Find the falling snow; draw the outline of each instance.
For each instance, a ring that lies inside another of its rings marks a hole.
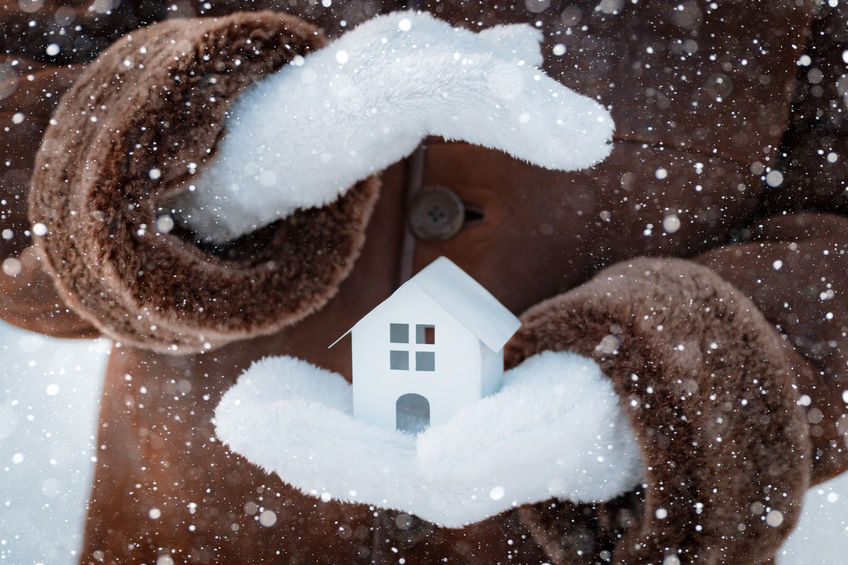
[[[485,84],[493,89],[495,102],[488,107],[479,96],[484,117],[508,107],[507,117],[496,121],[508,129],[489,134],[488,138],[505,138],[502,148],[535,146],[517,134],[548,126],[558,131],[562,125],[537,108],[524,108],[526,104],[510,105],[510,101],[523,98],[515,86],[525,80],[532,87],[550,78],[535,68],[544,62],[565,69],[563,83],[578,85],[593,93],[586,104],[599,110],[594,117],[602,121],[580,124],[584,135],[593,131],[601,142],[590,145],[603,148],[612,125],[602,105],[611,104],[615,112],[628,105],[615,98],[617,92],[632,92],[621,86],[626,80],[639,85],[633,92],[634,113],[653,124],[640,129],[638,120],[624,119],[619,131],[621,143],[640,155],[639,170],[616,171],[608,179],[621,202],[610,201],[589,190],[573,198],[564,208],[575,206],[575,217],[591,218],[593,229],[629,240],[645,254],[678,253],[680,244],[688,256],[701,252],[710,241],[700,241],[703,227],[738,221],[734,198],[754,199],[757,190],[765,185],[768,196],[779,197],[809,181],[814,198],[828,194],[827,180],[833,182],[841,199],[848,191],[844,177],[846,146],[842,135],[848,103],[848,50],[843,37],[835,37],[838,47],[824,60],[822,53],[800,41],[781,38],[781,48],[767,37],[739,32],[734,38],[734,51],[715,48],[718,43],[713,34],[704,33],[701,24],[713,13],[722,22],[729,3],[681,1],[668,5],[668,25],[673,36],[637,46],[632,52],[614,54],[622,60],[613,59],[607,43],[614,44],[596,24],[599,20],[606,29],[643,2],[639,0],[597,0],[584,6],[569,1],[563,6],[550,0],[519,0],[510,4],[510,9],[530,13],[527,23],[509,32],[489,30],[474,37],[491,43],[487,48],[497,52],[503,73],[488,73],[492,77],[507,76],[506,80],[488,79]],[[113,344],[104,339],[68,341],[40,336],[0,323],[0,563],[54,563],[60,565],[77,563],[94,466],[98,456],[96,418],[107,357]],[[805,495],[800,523],[777,554],[777,565],[800,565],[810,563],[837,565],[844,562],[848,548],[848,473],[809,489]],[[536,437],[535,441],[550,441],[561,447],[595,424],[599,443],[593,444],[581,460],[577,448],[553,463],[561,466],[563,460],[578,465],[594,484],[598,475],[614,483],[607,474],[612,466],[634,466],[637,459],[620,456],[636,443],[628,443],[613,450],[615,439],[622,437],[597,423],[620,419],[620,406],[637,408],[641,401],[616,396],[605,388],[607,403],[572,408],[594,413],[582,415],[580,421],[553,431],[570,437]],[[336,113],[327,121],[336,135],[338,116],[366,116],[375,110],[362,102],[375,94],[357,97],[359,85],[344,73],[362,74],[370,69],[359,60],[355,45],[328,46],[326,56],[339,76],[323,77],[302,55],[295,55],[285,68],[303,89],[302,100],[318,102],[318,113],[305,119],[311,126],[327,109],[320,98],[310,96],[330,82],[338,95]],[[791,112],[804,127],[820,128],[828,134],[818,138],[810,151],[812,165],[799,180],[798,170],[792,170],[794,155],[773,137],[780,131],[764,133],[773,116],[747,108],[763,91],[778,101],[785,85],[769,63],[785,59],[790,74],[796,73],[804,94]],[[49,31],[30,55],[48,64],[62,64],[70,60],[90,60],[92,45],[100,42],[72,32],[90,31],[79,24],[84,15],[60,8],[49,17]],[[837,282],[815,274],[803,287],[804,307],[821,307],[807,316],[808,320],[845,336],[843,309],[844,291]],[[278,169],[262,164],[263,159],[276,165],[277,151],[256,143],[243,144],[243,149],[256,155],[233,157],[235,179],[250,178],[251,189],[274,191],[287,181],[290,163]],[[144,164],[138,172],[139,179],[160,188],[170,180],[188,172],[187,193],[211,194],[205,174],[210,163],[194,155],[199,162],[180,163],[177,171],[163,150],[160,159]],[[776,253],[764,244],[756,258],[764,270],[753,282],[762,294],[770,294],[776,281],[798,277],[797,262],[810,254],[796,244]],[[280,405],[269,406],[272,400],[291,402],[279,389],[280,375],[275,373],[263,395],[237,397],[245,403],[232,411],[246,421],[272,426],[284,421],[283,415],[274,412]],[[507,471],[485,482],[477,477],[470,489],[489,514],[509,508],[523,499],[516,494],[518,481]],[[346,140],[343,153],[316,144],[293,151],[294,159],[331,175],[343,170],[342,164],[363,159],[359,142]],[[260,487],[255,498],[234,506],[248,517],[247,522],[227,518],[227,535],[245,536],[245,523],[267,529],[278,528],[287,516],[264,506]],[[35,70],[24,70],[21,59],[4,58],[0,63],[0,102],[20,98],[21,87],[40,80]],[[327,504],[337,500],[366,501],[378,506],[386,501],[372,492],[364,493],[343,481],[333,484],[330,478],[307,489],[317,504]],[[29,238],[43,244],[57,236],[53,222],[23,222],[1,226],[2,243],[15,248]],[[779,531],[792,519],[777,494],[764,491],[762,498],[744,508],[759,523]],[[195,501],[183,500],[177,505],[144,506],[138,516],[156,527],[165,527],[177,512],[197,519],[206,501],[199,497]],[[159,241],[175,239],[161,235],[180,231],[181,211],[166,206],[156,211],[155,220],[134,227],[137,237]],[[300,201],[277,207],[255,197],[236,182],[227,182],[213,199],[240,196],[268,214],[263,221],[282,217],[305,202]],[[26,106],[33,101],[27,101],[0,114],[0,128],[6,133],[44,126],[48,122]],[[415,47],[432,49],[431,45],[413,40],[421,30],[422,20],[412,13],[394,18],[389,36],[399,38],[401,55]],[[674,349],[675,354],[720,356],[727,352],[727,344],[719,340],[693,344],[660,325],[655,326],[655,332],[680,342]],[[798,390],[794,408],[801,410],[813,433],[820,433],[825,416],[817,390]],[[38,18],[46,11],[44,0],[21,0],[11,3],[13,10],[23,14],[21,34],[42,34]],[[450,442],[437,429],[417,443],[401,437],[402,448],[440,455],[450,452]],[[24,255],[11,255],[0,258],[0,278],[27,281],[30,265]],[[551,496],[573,497],[575,477],[565,476],[539,482],[538,500]],[[10,158],[0,162],[0,181],[25,185],[30,174],[22,164]],[[185,562],[180,550],[164,545],[153,549],[146,562],[158,565],[176,565]],[[587,52],[603,54],[590,61],[602,75],[606,66],[624,70],[632,76],[614,76],[594,84],[592,75],[569,72],[586,70]],[[201,15],[213,8],[213,2],[163,4],[163,13],[177,18],[187,11]],[[108,22],[119,7],[130,4],[116,0],[93,0],[85,10]],[[612,333],[597,343],[594,354],[617,356],[624,343]],[[679,507],[666,503],[647,518],[667,525],[676,523]],[[188,376],[169,382],[176,400],[202,387]],[[349,177],[333,180],[330,193],[306,202],[307,205],[328,203],[351,184]],[[563,233],[563,228],[549,217],[532,228],[550,241]],[[796,303],[782,302],[781,320],[790,325],[806,314]],[[439,457],[430,457],[430,473],[441,473],[455,483],[457,474],[464,473],[459,464],[439,469]],[[663,550],[662,565],[679,565],[690,562],[684,552],[669,546]],[[314,426],[307,426],[303,433],[322,433],[320,418],[327,406],[313,406],[304,411],[303,418],[315,417]],[[509,466],[516,463],[502,454],[494,459],[506,469],[521,479],[534,478],[533,470]],[[359,179],[399,159],[402,155],[391,154],[385,162],[367,162],[353,175]],[[503,420],[511,415],[503,407],[485,412],[485,406],[477,411],[478,423]],[[396,145],[394,123],[382,124],[374,138],[387,145]],[[93,106],[83,117],[96,128],[106,122],[107,108]],[[416,131],[413,148],[420,138],[432,132],[485,144],[485,138],[453,136],[450,127],[434,132],[432,127]],[[838,355],[836,340],[816,342],[814,354],[820,358]],[[325,0],[308,2],[310,9],[323,16],[330,9],[339,9],[345,3]],[[473,49],[445,59],[452,65],[479,64]],[[136,402],[141,409],[150,398],[154,387],[137,386],[138,395],[118,401]],[[405,531],[418,521],[411,513],[397,512],[393,525]],[[230,230],[223,239],[248,232],[261,223],[251,218]],[[118,72],[127,72],[138,67],[135,51],[118,60]],[[315,377],[301,386],[293,376],[293,388],[319,395],[321,388],[315,382],[325,377]],[[44,90],[32,98],[38,104],[51,106],[59,99],[55,92]],[[848,411],[848,390],[839,391],[834,389],[830,403]],[[639,471],[625,474],[610,496],[628,489]],[[386,547],[393,560],[404,565],[408,560],[401,545]],[[615,258],[615,249],[600,247],[592,259],[601,263]],[[535,409],[525,424],[549,408],[538,388]],[[708,516],[712,510],[705,502],[689,501],[698,516]],[[820,201],[804,202],[800,191],[790,207],[809,205],[827,210]],[[728,410],[749,406],[749,398],[728,398]],[[422,106],[429,111],[437,100],[456,98],[439,91]],[[732,444],[731,436],[717,433],[709,437],[712,442],[726,446]],[[0,217],[7,221],[12,197],[4,193]],[[447,107],[438,125],[457,119],[455,107]],[[596,233],[577,233],[575,246],[584,246]],[[820,260],[843,254],[845,250],[834,248],[820,252]],[[523,435],[509,447],[514,453],[529,446]],[[461,444],[463,455],[469,452],[476,463],[486,458],[474,450]],[[709,177],[727,179],[728,192],[717,193],[717,183]],[[510,41],[522,45],[505,55],[497,48]],[[338,535],[346,539],[352,535],[349,524],[338,524]],[[481,32],[488,24],[468,20],[466,28]],[[195,211],[217,215],[222,208],[203,205]],[[107,561],[107,553],[98,549],[91,555],[98,563]],[[845,1],[827,0],[821,7],[844,8]],[[752,232],[737,230],[729,237],[745,239],[752,237]],[[784,324],[777,329],[790,345],[795,345]],[[246,449],[245,457],[264,460],[265,454]],[[713,394],[704,394],[703,402],[726,402]],[[768,395],[768,390],[755,381],[754,393]],[[546,381],[548,397],[562,393]],[[128,386],[137,387],[130,371],[123,377]],[[558,93],[539,106],[548,109],[552,100],[562,101]],[[286,475],[275,460],[265,466]],[[598,556],[605,562],[613,560],[611,552],[604,551]],[[714,418],[717,429],[725,424],[725,414]],[[643,386],[643,381],[634,373],[630,385]],[[229,391],[236,395],[245,393],[241,383]],[[204,344],[204,355],[213,355],[211,343]],[[702,524],[688,524],[694,532],[703,532]],[[365,46],[388,43],[384,36]],[[283,138],[269,125],[270,138]],[[259,120],[279,125],[260,112]],[[472,133],[487,121],[477,118]],[[187,531],[194,532],[199,526],[185,523]],[[653,387],[647,384],[645,391],[657,398]],[[747,525],[739,523],[737,529],[743,536]],[[141,45],[136,52],[147,55],[147,47]],[[513,151],[514,156],[533,160],[529,156]],[[796,116],[807,104],[808,115]],[[419,507],[396,504],[413,512]],[[331,437],[332,426],[323,431],[325,437]],[[519,563],[511,552],[505,560]],[[379,94],[391,89],[380,83]],[[306,472],[305,484],[316,477]],[[507,539],[510,548],[521,540]],[[737,176],[733,169],[738,165],[743,174]],[[346,29],[350,23],[341,20],[340,27]],[[739,150],[750,142],[750,152]],[[737,158],[734,150],[747,154]],[[335,484],[331,489],[316,485]],[[697,157],[681,158],[687,152]],[[332,137],[321,131],[319,138]],[[281,444],[289,440],[281,433]],[[532,389],[533,380],[523,383]],[[375,154],[386,148],[378,145]],[[639,219],[628,225],[631,216]],[[198,233],[206,228],[198,223]],[[161,329],[153,324],[149,331]],[[747,29],[757,28],[752,21]]]
[[[339,500],[361,502],[406,511],[447,527],[458,527],[499,513],[517,504],[547,500],[552,495],[575,501],[605,500],[627,491],[641,480],[637,446],[608,379],[602,376],[595,362],[571,353],[545,351],[505,373],[502,391],[464,408],[444,424],[432,426],[417,436],[383,428],[352,418],[352,389],[341,376],[289,357],[269,358],[254,364],[226,394],[216,410],[216,435],[236,452],[324,502]],[[271,446],[260,440],[259,428],[279,439]],[[375,468],[395,469],[390,478],[371,472]],[[562,386],[562,374],[568,375],[570,387]],[[521,409],[524,404],[534,405],[533,412]]]

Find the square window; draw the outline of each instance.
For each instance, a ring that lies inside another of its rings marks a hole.
[[[433,325],[429,325],[418,324],[416,327],[416,344],[435,344],[435,328]]]
[[[416,371],[435,371],[435,352],[420,352],[416,352]]]
[[[390,343],[409,343],[409,324],[402,324],[390,323]]]
[[[393,370],[409,370],[409,351],[403,351],[391,350],[390,353],[390,368]]]

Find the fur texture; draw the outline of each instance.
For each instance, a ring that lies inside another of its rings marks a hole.
[[[842,293],[846,285],[845,257],[848,252],[848,231],[844,217],[808,213],[773,217],[760,222],[752,232],[752,241],[710,251],[696,258],[749,296],[781,335],[796,374],[795,379],[808,424],[813,445],[812,482],[816,484],[848,470],[848,396],[842,396],[848,387],[848,303]]]
[[[273,357],[254,363],[225,394],[215,411],[216,434],[229,448],[307,494],[325,502],[330,499],[404,511],[443,527],[456,528],[483,520],[520,505],[555,497],[574,501],[601,502],[625,493],[641,482],[641,463],[633,434],[628,426],[611,385],[592,360],[571,353],[546,351],[529,359],[505,374],[502,390],[462,409],[450,420],[414,435],[383,428],[352,417],[352,387],[339,375],[291,357]]]
[[[37,156],[30,200],[30,219],[48,228],[38,242],[61,294],[84,317],[116,339],[167,352],[197,351],[238,339],[274,331],[319,309],[335,292],[358,253],[378,189],[375,177],[361,182],[342,199],[328,207],[301,211],[261,232],[243,238],[223,248],[200,248],[193,243],[191,234],[157,229],[161,202],[215,151],[225,114],[236,95],[253,82],[326,42],[316,28],[290,16],[265,12],[202,20],[171,20],[132,33],[113,45],[87,70],[64,97],[51,122]]]
[[[811,448],[803,409],[798,405],[792,370],[779,335],[749,299],[709,269],[678,259],[638,259],[609,268],[581,287],[533,307],[523,317],[524,324],[508,346],[508,365],[541,351],[566,349],[595,359],[611,380],[636,433],[644,463],[645,484],[638,495],[643,501],[634,514],[612,513],[613,520],[596,522],[588,551],[579,554],[580,544],[562,543],[561,535],[579,533],[580,508],[552,510],[549,503],[521,510],[526,523],[558,563],[584,563],[584,557],[610,551],[614,563],[661,563],[666,555],[675,555],[684,563],[766,563],[797,520],[803,495],[810,481]]]
[[[254,85],[236,101],[226,123],[228,131],[217,158],[191,182],[198,186],[196,191],[183,193],[175,204],[194,231],[215,242],[228,241],[286,216],[298,208],[328,205],[360,180],[408,156],[428,134],[498,149],[530,163],[557,170],[574,170],[589,167],[609,155],[614,124],[608,111],[595,100],[575,93],[540,70],[542,32],[526,24],[497,26],[475,33],[440,20],[427,13],[406,11],[374,18],[341,37],[337,41]],[[279,131],[300,131],[299,136],[280,136]]]
[[[743,4],[699,12],[697,51],[680,60],[678,13],[659,1],[611,13],[587,9],[569,37],[567,57],[545,57],[551,75],[587,94],[613,103],[620,141],[609,160],[589,173],[553,176],[462,145],[429,147],[419,180],[443,183],[486,210],[485,221],[448,243],[416,242],[411,252],[424,265],[434,252],[457,258],[521,307],[568,290],[603,264],[626,262],[588,284],[535,309],[513,352],[513,363],[549,347],[592,354],[613,382],[640,441],[647,471],[645,486],[605,504],[577,505],[553,501],[508,512],[456,532],[415,520],[411,529],[396,514],[333,501],[320,504],[268,476],[211,438],[211,408],[249,362],[269,354],[291,354],[316,362],[329,360],[321,341],[327,329],[366,311],[374,294],[394,283],[395,246],[403,206],[385,207],[357,271],[359,296],[345,284],[343,308],[322,310],[273,336],[235,344],[215,355],[168,356],[133,347],[114,348],[107,372],[98,441],[97,471],[81,559],[154,563],[161,549],[207,561],[396,562],[455,562],[662,563],[668,554],[677,554],[681,563],[763,563],[770,560],[792,522],[810,467],[804,429],[815,439],[814,478],[846,469],[841,393],[845,391],[840,284],[845,271],[833,243],[839,227],[818,240],[777,249],[752,243],[740,255],[734,245],[708,263],[750,296],[804,356],[820,364],[804,389],[811,406],[797,406],[786,364],[779,359],[774,330],[736,290],[714,275],[681,262],[629,261],[640,253],[691,255],[727,241],[750,223],[762,201],[760,181],[748,174],[749,162],[773,163],[762,148],[778,148],[795,73],[804,81],[809,68],[797,66],[814,5],[774,4],[755,13]],[[130,168],[124,160],[98,175],[86,153],[92,134],[84,91],[111,103],[97,119],[120,125],[128,110],[108,89],[127,89],[123,59],[110,50],[111,70],[84,73],[77,88],[79,107],[56,116],[65,134],[48,136],[43,151],[62,153],[67,142],[72,175],[50,171],[58,194],[49,204],[61,212],[77,195],[78,177],[90,175],[107,188]],[[101,238],[97,249],[111,245],[109,230],[93,231],[64,211],[61,222],[48,225],[47,238],[62,238],[70,257],[51,261],[72,291],[74,271],[81,274],[89,318],[103,315],[107,328],[129,316],[130,336],[144,337],[134,325],[140,308],[118,304],[111,276],[89,274],[80,249],[93,234]],[[428,5],[453,25],[540,21],[547,31],[562,25],[558,10],[520,14],[511,6],[455,1]],[[366,3],[334,1],[332,11],[316,3],[287,4],[339,33],[339,22]],[[208,270],[167,274],[192,298],[219,284]],[[159,184],[188,167],[152,158],[153,147],[124,147],[148,158],[134,169],[141,181],[153,166],[163,171]],[[49,42],[86,44],[88,28],[74,25],[63,38],[37,31],[31,53],[43,54]],[[163,155],[174,132],[158,118],[138,115],[138,122],[164,131],[146,133]],[[243,508],[260,493],[279,521],[267,529]],[[162,26],[164,41],[192,38],[202,22]],[[691,77],[714,77],[717,72],[733,81],[716,104],[713,90]],[[55,14],[48,5],[20,19],[24,26],[41,20],[40,31],[56,25]],[[207,94],[199,100],[214,110],[197,119],[193,137],[219,131],[202,120],[222,115]],[[93,264],[115,258],[122,269],[136,250],[121,243],[111,255],[90,253]],[[810,125],[817,113],[797,112],[817,149],[832,146]],[[679,210],[680,231],[666,234],[656,223],[670,210]],[[820,84],[834,90],[842,66],[841,49],[830,51],[838,65]],[[814,151],[797,166],[803,172],[822,170],[822,157]],[[753,51],[739,43],[740,24],[760,41]],[[216,253],[234,260],[252,252],[240,244]],[[185,378],[192,390],[175,403],[172,385]],[[403,182],[398,168],[385,176],[397,195]],[[562,186],[563,197],[535,194],[532,188]],[[719,52],[750,63],[728,71]],[[821,300],[825,279],[832,281],[837,300]],[[115,155],[109,143],[100,142],[89,156]],[[151,507],[172,509],[153,522],[147,514]],[[669,91],[669,67],[685,72]],[[529,236],[545,227],[550,245]],[[521,274],[503,283],[504,264]],[[654,53],[646,65],[647,46],[671,45]],[[227,296],[239,308],[249,292]],[[146,346],[165,348],[155,331]],[[815,202],[832,210],[833,195]],[[772,264],[778,258],[785,262],[777,278]],[[170,293],[165,277],[153,289]],[[128,48],[130,66],[142,55]],[[551,34],[545,52],[562,39]],[[666,179],[654,175],[659,167],[668,167]],[[125,11],[134,3],[120,2],[114,11]],[[158,50],[159,62],[176,64]],[[229,64],[213,50],[211,60]],[[92,209],[74,204],[73,214]]]

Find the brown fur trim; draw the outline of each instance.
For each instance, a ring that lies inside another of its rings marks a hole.
[[[848,281],[848,272],[845,268],[845,254],[848,249],[848,218],[823,213],[805,213],[766,218],[758,222],[752,234],[754,241],[714,249],[693,259],[710,268],[749,296],[768,320],[780,331],[787,348],[793,350],[787,355],[796,368],[796,383],[803,402],[814,450],[811,481],[814,485],[848,470],[848,416],[842,394],[848,387],[848,339],[845,329],[848,318],[848,303],[841,294]]]
[[[544,546],[558,548],[552,558],[563,563],[579,563],[606,550],[614,563],[662,563],[666,555],[675,555],[681,563],[767,563],[797,521],[804,492],[809,483],[811,451],[803,410],[798,406],[792,371],[778,333],[747,297],[709,269],[687,261],[672,259],[638,259],[609,268],[581,287],[533,307],[523,317],[523,325],[508,346],[507,363],[511,366],[542,350],[570,350],[594,359],[613,383],[638,439],[644,464],[643,491],[631,508],[630,524],[622,534],[609,535],[623,525],[619,519],[601,519],[612,512],[607,505],[573,507],[573,512],[550,508],[550,502],[523,509],[526,524]],[[575,517],[590,514],[597,530],[582,553],[568,541]]]
[[[175,19],[133,32],[111,46],[81,76],[56,110],[37,157],[30,203],[30,221],[45,223],[49,233],[38,242],[59,290],[70,305],[108,335],[138,346],[171,353],[194,351],[277,330],[299,320],[323,306],[349,272],[363,242],[365,229],[378,193],[379,182],[373,177],[361,182],[333,205],[303,211],[239,240],[225,249],[202,249],[193,243],[190,234],[157,233],[157,206],[187,180],[190,162],[202,167],[222,135],[225,114],[236,95],[253,82],[283,66],[295,56],[321,47],[326,41],[315,27],[289,15],[262,12],[236,14],[223,18]]]

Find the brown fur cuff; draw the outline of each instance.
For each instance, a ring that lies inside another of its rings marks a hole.
[[[297,321],[324,305],[350,270],[359,251],[378,190],[376,178],[364,180],[333,205],[300,212],[222,248],[200,248],[189,233],[157,231],[158,206],[214,153],[226,112],[235,96],[251,83],[286,64],[291,58],[322,46],[326,41],[316,28],[292,16],[263,12],[235,14],[224,18],[175,19],[133,32],[111,46],[87,69],[63,99],[45,135],[37,157],[30,198],[30,219],[45,224],[48,233],[39,239],[46,265],[67,303],[107,334],[132,344],[167,352],[194,351],[273,331]]]
[[[556,563],[593,563],[600,554],[615,563],[768,563],[798,518],[802,496],[809,483],[811,447],[785,347],[776,331],[749,299],[712,271],[694,263],[673,259],[639,259],[607,268],[584,286],[533,307],[523,317],[524,325],[510,343],[506,360],[510,366],[542,350],[570,350],[594,359],[612,381],[639,441],[646,483],[637,492],[607,504],[575,506],[560,502],[541,504],[521,510],[525,523]]]

